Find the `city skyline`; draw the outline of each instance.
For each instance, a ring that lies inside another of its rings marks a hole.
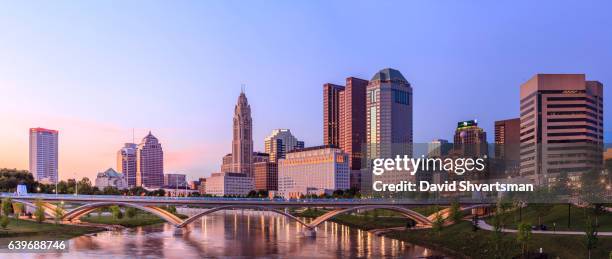
[[[160,11],[153,7],[143,11],[144,21],[139,22],[129,17],[130,5],[114,17],[130,26],[124,29],[98,23],[62,5],[55,7],[60,18],[45,26],[52,18],[43,16],[26,23],[28,15],[19,12],[0,16],[0,24],[10,40],[0,42],[0,54],[7,57],[0,62],[0,86],[7,101],[1,104],[0,120],[6,123],[0,134],[0,167],[28,169],[28,128],[42,127],[59,130],[59,179],[88,176],[92,180],[97,173],[116,164],[116,149],[132,139],[133,127],[138,141],[151,129],[164,145],[166,172],[185,172],[191,180],[218,171],[221,156],[231,151],[232,108],[241,83],[247,83],[246,91],[253,109],[253,141],[255,151],[263,151],[263,139],[272,129],[287,128],[311,147],[322,143],[320,86],[328,82],[341,85],[346,77],[368,78],[379,69],[390,67],[400,70],[414,86],[414,138],[416,143],[426,143],[435,138],[450,139],[455,121],[477,119],[488,134],[488,141],[492,142],[494,121],[519,117],[519,86],[536,73],[583,73],[608,85],[612,80],[612,76],[605,70],[611,66],[612,54],[606,47],[612,42],[612,37],[605,33],[610,21],[603,19],[605,7],[555,6],[542,14],[549,22],[520,21],[521,17],[532,15],[536,10],[523,10],[525,3],[492,8],[489,13],[459,23],[467,27],[437,35],[410,25],[426,22],[436,26],[450,21],[451,7],[437,6],[442,12],[434,16],[444,21],[436,22],[425,16],[434,11],[431,6],[407,22],[392,17],[392,27],[403,33],[398,39],[410,40],[406,45],[390,42],[374,46],[386,47],[388,51],[374,51],[373,39],[363,39],[350,51],[341,50],[343,32],[368,34],[381,23],[372,20],[370,24],[352,19],[355,25],[322,18],[314,26],[331,26],[314,38],[331,37],[328,45],[308,40],[302,45],[298,44],[312,29],[303,20],[333,14],[344,18],[352,12],[373,8],[367,4],[352,6],[343,12],[339,3],[330,3],[324,14],[316,15],[316,2],[292,22],[285,26],[274,24],[277,19],[288,18],[299,8],[280,5],[272,9],[287,8],[287,16],[268,18],[248,13],[249,4],[243,4],[235,10],[227,6],[209,6],[212,13],[219,11],[216,19],[225,22],[216,26],[203,26],[194,12],[186,12],[186,16],[161,27],[160,34],[166,36],[175,28],[185,26],[185,31],[173,32],[179,40],[155,42],[159,38],[145,28],[160,22],[152,17]],[[64,31],[70,23],[70,16],[84,24],[73,29],[75,41],[66,36],[51,42],[55,30]],[[506,31],[507,36],[488,30],[492,27],[480,23],[489,18],[496,26],[523,25]],[[231,36],[234,11],[249,18],[235,25],[246,35]],[[551,13],[571,11],[575,19],[556,19]],[[277,98],[267,93],[298,93],[299,98]],[[611,120],[605,120],[605,142],[611,142]],[[98,3],[102,15],[112,16],[113,7]],[[143,114],[136,104],[142,103],[159,103]],[[458,7],[467,15],[483,10],[476,6]],[[278,33],[260,35],[247,32],[250,27]],[[102,52],[100,44],[114,39],[118,41]],[[580,17],[588,14],[590,19],[582,31]],[[474,36],[443,42],[460,33]],[[128,61],[120,56],[133,51],[135,61]],[[303,46],[305,54],[286,50],[296,46]],[[185,50],[159,51],[171,47],[184,46]],[[604,87],[604,99],[610,99],[611,89]],[[413,4],[398,4],[397,13]],[[522,12],[503,14],[503,7]],[[566,30],[575,31],[574,38],[565,36]],[[45,48],[30,42],[50,42]],[[610,105],[605,103],[604,114],[610,114]],[[157,52],[152,58],[143,58],[146,53]],[[515,43],[529,47],[517,51]],[[57,62],[65,57],[69,59],[55,67]],[[436,122],[427,121],[430,117],[441,118]],[[228,59],[213,54],[217,50]],[[220,39],[207,39],[219,33]],[[242,46],[247,37],[253,41]],[[92,27],[100,36],[91,35]],[[199,4],[196,10],[208,9]],[[293,58],[301,62],[286,63]],[[352,57],[362,51],[363,57]],[[115,63],[126,63],[114,69]],[[125,35],[139,31],[141,35]],[[139,51],[140,42],[146,50]],[[534,36],[533,45],[527,39]],[[595,19],[601,27],[593,26]],[[510,47],[514,53],[505,53]],[[8,24],[17,28],[4,28]],[[428,36],[431,42],[421,39]],[[217,58],[222,61],[208,62]]]

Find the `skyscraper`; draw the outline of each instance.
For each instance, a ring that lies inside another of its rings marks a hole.
[[[163,186],[164,182],[164,175],[163,152],[161,144],[156,137],[149,133],[138,146],[137,153],[137,163],[136,186],[143,186],[149,188],[159,188]]]
[[[232,159],[232,172],[237,173],[242,173],[250,176],[252,171],[253,140],[252,139],[252,126],[251,109],[245,94],[241,91],[235,109],[233,121]]]
[[[324,140],[323,141],[324,145],[332,145],[338,147],[340,142],[339,137],[340,113],[340,94],[344,89],[345,87],[328,83],[323,85],[323,110],[324,116],[323,115],[324,133],[323,131]]]
[[[133,143],[125,143],[123,148],[120,149],[117,153],[117,168],[118,172],[122,173],[127,180],[128,185],[130,188],[136,186],[137,164],[137,145]]]
[[[57,183],[58,179],[58,130],[53,130],[41,128],[31,128],[29,131],[29,168],[35,180],[42,183],[51,184]]]
[[[464,121],[458,122],[456,130],[455,130],[453,147],[455,154],[464,157],[482,157],[488,154],[488,149],[486,137],[486,132],[482,128],[478,127],[478,124],[476,120],[470,120],[468,121]]]
[[[428,143],[428,152],[427,150],[428,157],[442,157],[447,155],[450,149],[448,140],[442,139],[435,139]]]
[[[413,101],[412,88],[410,84],[398,70],[389,68],[385,68],[376,73],[372,78],[369,83],[366,90],[366,115],[367,151],[368,161],[375,158],[392,158],[398,155],[403,155],[412,156],[413,128]],[[375,178],[386,183],[397,183],[403,180],[408,180],[408,175],[404,172],[388,172]],[[362,175],[362,188],[371,188],[372,179],[363,179],[372,175],[370,173]]]
[[[275,129],[269,136],[265,138],[264,142],[265,148],[265,152],[269,154],[270,161],[275,162],[281,158],[285,158],[285,154],[295,149],[304,148],[304,141],[299,141],[296,137],[292,135],[289,129]]]
[[[520,143],[520,174],[538,184],[550,184],[561,173],[567,173],[570,179],[578,180],[581,173],[591,170],[601,170],[603,147],[603,85],[597,81],[585,81],[585,74],[537,74],[521,85],[520,94]]]
[[[367,142],[366,131],[366,91],[369,81],[353,77],[346,78],[346,85],[344,89],[340,94],[340,102],[339,117],[340,121],[339,128],[339,147],[347,153],[349,158],[349,166],[352,171],[357,171],[361,169],[362,147]]]
[[[518,173],[520,156],[520,118],[515,118],[506,120],[496,121],[494,125],[495,135],[495,159],[501,163],[503,171],[510,175],[515,175]]]

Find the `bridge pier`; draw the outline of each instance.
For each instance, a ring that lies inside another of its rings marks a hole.
[[[181,236],[188,233],[189,231],[190,233],[190,229],[187,227],[175,227],[173,235],[176,236]]]
[[[307,237],[314,237],[312,238],[316,237],[316,228],[304,228],[304,230],[302,232],[303,235]]]

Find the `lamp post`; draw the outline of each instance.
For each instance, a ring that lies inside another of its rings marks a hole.
[[[76,175],[76,173],[74,173],[75,187],[75,194],[73,195],[77,196],[78,194],[78,183]]]

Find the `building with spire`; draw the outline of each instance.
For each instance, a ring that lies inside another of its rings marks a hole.
[[[242,173],[251,176],[252,170],[253,143],[252,136],[252,126],[251,109],[244,91],[241,91],[235,108],[233,122],[232,158],[231,172],[236,173]]]
[[[136,185],[148,188],[161,188],[164,183],[164,173],[163,152],[161,144],[158,139],[149,132],[148,135],[143,138],[142,142],[138,145],[137,154],[137,162]]]

